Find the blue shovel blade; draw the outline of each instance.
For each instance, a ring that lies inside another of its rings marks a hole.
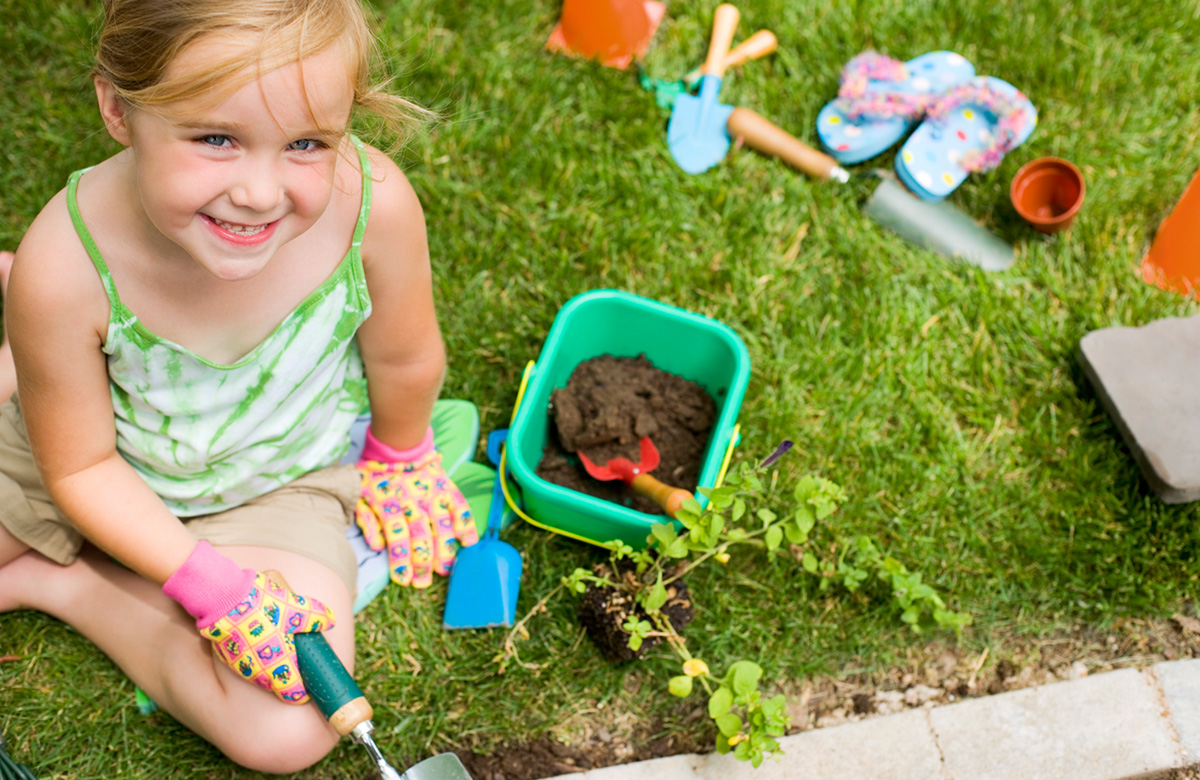
[[[503,473],[498,467],[494,483],[487,530],[476,544],[459,550],[451,571],[443,620],[443,629],[487,628],[514,625],[523,561],[518,551],[510,544],[499,539],[498,534],[505,503],[502,484]],[[500,448],[507,434],[507,428],[491,433],[488,442],[488,456],[499,466]]]
[[[510,627],[514,624],[522,566],[521,556],[513,546],[489,534],[474,545],[460,550],[454,563],[449,585],[443,620],[443,629]]]
[[[668,145],[672,156],[684,171],[693,174],[702,173],[720,162],[728,151],[730,144],[727,123],[734,107],[721,104],[716,100],[723,80],[713,75],[703,75],[701,82],[700,95],[682,94],[676,99],[668,125]]]

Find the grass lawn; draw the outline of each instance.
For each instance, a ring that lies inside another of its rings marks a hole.
[[[675,167],[665,144],[665,115],[633,75],[542,51],[561,4],[540,0],[465,3],[448,0],[379,1],[377,23],[405,94],[441,112],[443,120],[398,156],[425,204],[450,367],[444,395],[476,402],[486,430],[507,425],[523,366],[536,355],[560,304],[589,288],[616,287],[718,318],[742,334],[751,352],[753,375],[740,416],[743,459],[762,458],[784,437],[798,445],[780,464],[781,480],[817,473],[845,486],[849,501],[826,524],[839,535],[866,534],[975,619],[960,638],[962,650],[1001,660],[1010,645],[1070,629],[1189,612],[1199,591],[1200,514],[1195,506],[1165,506],[1151,494],[1079,368],[1078,341],[1092,329],[1197,313],[1196,303],[1145,285],[1136,270],[1148,239],[1200,164],[1200,8],[1194,3],[1130,3],[1117,0],[888,0],[832,3],[809,0],[745,0],[737,41],[766,26],[779,36],[779,53],[729,74],[721,99],[751,107],[814,144],[814,121],[847,58],[870,47],[903,59],[946,48],[1026,91],[1039,110],[1040,126],[996,171],[971,177],[951,199],[1019,247],[1019,262],[1008,272],[990,275],[915,249],[863,217],[850,191],[806,179],[778,162],[741,150],[704,176],[688,176]],[[376,705],[377,742],[397,766],[456,746],[486,751],[546,734],[569,741],[589,719],[655,724],[660,733],[710,740],[705,720],[688,719],[695,705],[665,695],[677,661],[663,649],[639,665],[608,666],[573,623],[573,602],[557,599],[521,644],[521,659],[542,667],[495,673],[500,633],[440,631],[444,582],[423,593],[390,588],[358,618],[359,682]],[[137,714],[131,683],[85,640],[49,618],[23,612],[0,616],[0,668],[0,730],[39,777],[249,777],[171,719]],[[699,604],[690,644],[716,667],[750,656],[778,683],[887,669],[931,641],[954,642],[953,634],[914,635],[888,601],[817,590],[815,577],[758,553],[743,553],[727,567],[709,567],[690,582]],[[0,152],[0,246],[10,247],[72,170],[97,162],[114,150],[97,117],[87,73],[99,2],[0,0],[0,109],[7,141]],[[1008,184],[1021,163],[1047,154],[1074,160],[1087,177],[1088,199],[1072,232],[1047,239],[1023,226],[1007,199]],[[600,551],[521,524],[505,534],[526,556],[519,611],[528,609],[573,569],[601,559]],[[675,78],[703,60],[714,3],[672,3],[645,65],[654,76]],[[362,749],[346,744],[304,777],[362,777],[372,769]]]

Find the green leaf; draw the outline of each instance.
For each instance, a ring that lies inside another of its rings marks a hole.
[[[786,696],[779,694],[762,703],[762,710],[764,714],[768,719],[776,717],[786,711]]]
[[[708,703],[708,713],[710,718],[715,719],[724,714],[729,712],[732,707],[733,701],[733,694],[731,690],[724,686],[720,686],[710,697]]]
[[[733,522],[738,522],[745,515],[746,507],[745,501],[739,498],[734,501],[731,513],[731,518]]]
[[[818,561],[816,557],[813,553],[806,551],[802,557],[801,563],[804,570],[810,573],[816,573],[818,568]]]
[[[635,651],[639,650],[643,643],[644,639],[640,634],[632,634],[628,642],[628,645],[631,650]]]
[[[726,713],[713,719],[720,733],[726,737],[730,737],[740,732],[742,728],[742,721],[740,717],[733,713]]]
[[[732,749],[729,744],[727,737],[718,732],[715,738],[715,749],[718,754],[726,754],[730,753]]]
[[[681,510],[693,514],[697,519],[704,510],[698,500],[693,497],[685,498],[681,505]],[[677,513],[676,519],[679,519]]]
[[[686,698],[691,692],[693,688],[693,678],[686,675],[680,675],[671,678],[669,682],[669,692],[673,695],[682,698]]]
[[[765,545],[769,551],[774,551],[778,549],[782,541],[783,535],[783,531],[781,527],[777,526],[773,526],[768,528],[764,536]]]
[[[815,519],[813,513],[808,507],[801,505],[796,508],[793,513],[792,519],[798,529],[805,533],[810,532],[815,525]]]
[[[736,694],[747,695],[756,689],[763,672],[760,666],[750,661],[739,661],[731,666],[726,678],[731,688]]]
[[[666,603],[668,596],[667,591],[663,584],[662,577],[662,572],[660,571],[656,582],[645,596],[643,600],[643,606],[647,612],[653,613],[657,611]]]
[[[699,512],[691,512],[684,509],[680,509],[676,513],[674,517],[685,529],[689,530],[693,528],[699,519]]]
[[[663,551],[664,555],[671,558],[684,558],[688,556],[689,552],[687,539],[684,537],[679,537],[672,544]]]
[[[762,521],[764,527],[768,526],[777,519],[776,513],[767,508],[761,508],[756,513],[756,515],[760,521]]]
[[[672,524],[654,524],[651,528],[651,536],[660,548],[664,549],[670,546],[678,537],[677,532]]]

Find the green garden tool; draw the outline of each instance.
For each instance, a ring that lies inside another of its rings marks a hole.
[[[405,773],[399,773],[388,763],[373,740],[373,708],[321,632],[301,632],[293,635],[299,673],[314,704],[340,736],[349,736],[354,741],[363,745],[376,764],[382,780],[472,780],[455,753],[436,755],[411,767]],[[290,587],[279,572],[273,570],[266,573],[285,587]]]

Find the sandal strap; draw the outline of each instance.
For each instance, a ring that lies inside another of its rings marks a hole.
[[[840,87],[835,105],[851,120],[867,117],[875,119],[888,119],[896,117],[915,118],[924,112],[934,98],[929,95],[897,92],[880,89],[868,90],[869,82],[899,82],[908,79],[909,73],[905,63],[873,51],[865,51],[851,59],[842,70]]]
[[[1019,133],[1027,120],[1027,107],[1023,95],[1018,92],[1015,99],[988,86],[986,82],[977,79],[951,88],[927,109],[929,117],[940,123],[945,122],[952,110],[966,106],[975,106],[994,115],[997,119],[991,141],[981,149],[967,152],[959,163],[964,170],[976,172],[986,172],[998,166],[1005,156],[1014,146]]]

